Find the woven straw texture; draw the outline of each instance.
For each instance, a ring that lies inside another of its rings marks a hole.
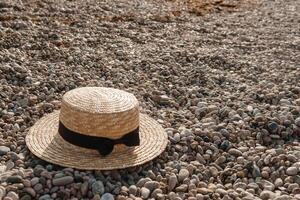
[[[124,91],[112,88],[96,87],[82,87],[69,91],[63,96],[61,110],[59,118],[62,123],[70,130],[86,135],[111,138],[112,139],[120,138],[122,136],[135,129],[139,126],[139,105],[137,100],[134,95]]]
[[[62,166],[88,170],[105,170],[120,169],[140,165],[145,163],[153,159],[159,155],[165,150],[168,140],[167,135],[163,128],[154,120],[145,114],[140,114],[139,127],[140,125],[140,146],[132,147],[127,147],[124,145],[116,145],[112,153],[105,157],[103,157],[95,150],[79,147],[71,144],[62,139],[62,138],[58,133],[59,111],[56,111],[40,119],[29,131],[26,137],[26,143],[31,152],[40,158],[49,162]]]

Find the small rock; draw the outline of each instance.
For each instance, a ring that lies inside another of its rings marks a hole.
[[[266,200],[273,199],[277,196],[276,195],[274,192],[266,190],[265,190],[260,193],[260,197],[262,200]]]
[[[8,191],[7,197],[9,197],[13,200],[19,200],[19,198],[18,194],[12,191],[10,191],[9,193]]]
[[[229,149],[228,153],[236,157],[241,156],[242,156],[242,152],[239,150],[234,148],[230,148],[232,149]]]
[[[177,177],[174,173],[171,175],[170,176],[168,182],[169,191],[172,191],[176,186],[178,182]]]
[[[40,183],[37,184],[33,186],[35,187],[33,187],[36,192],[40,192],[43,188],[43,185]]]
[[[92,186],[92,191],[94,195],[97,194],[103,195],[102,194],[104,193],[105,189],[103,183],[101,181],[97,181],[93,183]]]
[[[286,195],[280,195],[282,196],[275,197],[274,200],[291,200],[292,198],[290,196]]]
[[[39,183],[39,178],[37,177],[35,177],[30,180],[32,186],[37,185],[35,184]]]
[[[277,178],[274,183],[275,187],[277,188],[282,186],[283,184],[283,182],[281,178]]]
[[[8,182],[6,183],[22,183],[23,180],[21,176],[17,175],[16,176],[12,176],[8,177],[6,181]]]
[[[88,188],[89,184],[88,182],[84,182],[81,186],[80,190],[82,195],[82,196],[86,196],[87,192],[88,192]]]
[[[10,150],[10,148],[5,146],[0,146],[0,156],[6,155]]]
[[[46,194],[41,196],[40,195],[39,200],[51,200],[52,199],[49,194]]]
[[[297,167],[289,167],[288,169],[287,167],[286,174],[290,176],[297,175],[298,171]]]
[[[106,193],[101,196],[101,200],[114,200],[114,196],[113,195],[109,193]]]
[[[28,187],[29,188],[24,188],[24,191],[29,194],[33,197],[37,196],[36,195],[36,191],[32,188]]]
[[[260,168],[255,164],[253,164],[252,170],[252,174],[253,178],[261,177]]]
[[[175,189],[176,191],[177,192],[186,192],[188,188],[188,185],[187,184],[183,184],[179,186]]]
[[[136,185],[132,185],[127,189],[129,190],[129,194],[131,194],[135,196],[137,192],[137,188]]]
[[[189,177],[189,171],[186,169],[182,169],[179,171],[178,178],[179,183],[180,182],[184,180],[184,179]]]
[[[147,199],[148,198],[150,194],[150,190],[148,188],[142,187],[141,190],[141,196],[143,199]]]
[[[273,191],[275,189],[275,185],[272,183],[266,180],[262,180],[261,182],[264,189],[265,190]]]
[[[19,199],[21,200],[32,200],[32,197],[30,195],[26,194]]]
[[[75,179],[71,176],[64,176],[64,177],[52,179],[54,180],[52,181],[54,186],[61,186],[69,184],[73,182],[74,180]]]
[[[156,181],[149,181],[145,183],[144,186],[145,187],[149,189],[151,191],[152,191],[157,188],[159,188],[160,184]]]
[[[295,119],[295,125],[299,127],[300,127],[300,117],[299,117]]]
[[[0,199],[4,198],[4,197],[6,194],[6,189],[2,186],[0,186]]]
[[[101,198],[99,194],[98,194],[94,195],[94,197],[90,200],[101,200]]]

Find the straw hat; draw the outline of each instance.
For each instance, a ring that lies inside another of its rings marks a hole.
[[[67,92],[63,97],[60,111],[55,111],[38,120],[30,129],[26,137],[26,143],[31,152],[40,158],[47,161],[58,165],[80,169],[95,170],[108,170],[125,168],[140,165],[155,158],[163,152],[168,142],[167,135],[163,128],[154,120],[148,116],[139,112],[139,105],[137,99],[131,93],[116,89],[100,87],[82,87]]]

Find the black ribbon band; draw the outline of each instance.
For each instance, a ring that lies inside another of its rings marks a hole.
[[[111,139],[103,137],[99,137],[83,135],[79,133],[73,131],[64,126],[62,122],[59,122],[59,127],[58,131],[59,133],[63,138],[65,140],[74,145],[87,148],[94,149],[98,150],[100,154],[104,156],[110,154],[112,151],[115,144],[124,144],[127,146],[137,146],[140,144],[139,133],[139,127],[132,131],[124,135],[122,138],[118,139]]]

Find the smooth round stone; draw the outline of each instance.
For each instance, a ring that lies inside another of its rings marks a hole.
[[[178,178],[179,183],[180,182],[184,180],[184,179],[189,177],[189,171],[186,169],[182,169],[179,171]]]
[[[49,194],[45,194],[45,195],[40,196],[38,200],[48,200],[52,199],[50,195]]]
[[[23,185],[26,187],[31,187],[31,183],[30,180],[26,180],[28,179],[24,180],[23,181]]]
[[[281,178],[277,178],[274,183],[275,187],[277,188],[282,186],[283,184],[283,180]]]
[[[299,128],[300,126],[300,117],[299,117],[295,119],[295,126],[296,124]]]
[[[289,167],[288,169],[287,167],[286,174],[290,176],[297,175],[298,171],[298,168],[296,167]]]
[[[262,200],[266,200],[273,199],[277,196],[276,195],[274,192],[270,191],[267,191],[265,190],[260,193],[260,197]]]
[[[155,181],[149,181],[145,183],[144,186],[145,187],[149,189],[151,191],[152,191],[160,186],[159,182]]]
[[[168,187],[171,192],[176,186],[178,182],[177,177],[174,173],[170,175],[168,182]]]
[[[106,193],[101,196],[101,200],[114,200],[114,196],[113,195],[109,193]]]
[[[151,197],[156,198],[160,195],[157,194],[161,194],[164,192],[160,189],[158,188],[156,189],[152,192]]]
[[[23,181],[22,177],[18,175],[14,176],[11,176],[7,178],[6,182],[9,183],[22,183]]]
[[[66,176],[62,177],[53,179],[52,183],[53,183],[54,186],[62,186],[67,185],[73,182],[74,180],[75,179],[71,176]]]
[[[4,198],[4,197],[6,194],[6,189],[2,186],[0,184],[0,199]]]
[[[19,200],[19,198],[18,194],[12,191],[11,191],[7,193],[7,197],[9,197],[13,200]]]
[[[150,194],[150,190],[148,188],[142,187],[141,190],[141,196],[143,199],[147,199],[148,198]]]
[[[292,200],[292,198],[290,196],[286,195],[283,195],[279,196],[273,199],[276,200]]]
[[[135,196],[137,192],[138,188],[137,189],[136,185],[132,185],[128,188],[129,194],[131,194]]]
[[[88,182],[84,182],[81,186],[80,190],[82,195],[82,196],[86,196],[87,192],[88,192],[88,188],[89,184]]]
[[[37,177],[35,177],[30,180],[32,186],[37,185],[35,184],[39,183],[39,178]]]
[[[228,153],[236,157],[241,156],[242,156],[242,152],[239,150],[234,148],[230,148],[232,149],[229,149]]]
[[[100,194],[100,195],[104,193],[105,189],[103,184],[102,181],[97,181],[93,183],[92,186],[92,191],[94,195],[96,194]]]
[[[22,200],[32,200],[32,197],[29,195],[27,194],[23,196],[19,199]]]
[[[29,187],[27,188],[22,189],[25,190],[23,191],[29,194],[33,197],[37,196],[36,195],[36,191],[32,188]]]
[[[39,183],[37,184],[33,187],[36,192],[38,192],[42,190],[43,189],[43,185]]]
[[[0,156],[6,155],[10,150],[10,148],[5,146],[0,146]]]

